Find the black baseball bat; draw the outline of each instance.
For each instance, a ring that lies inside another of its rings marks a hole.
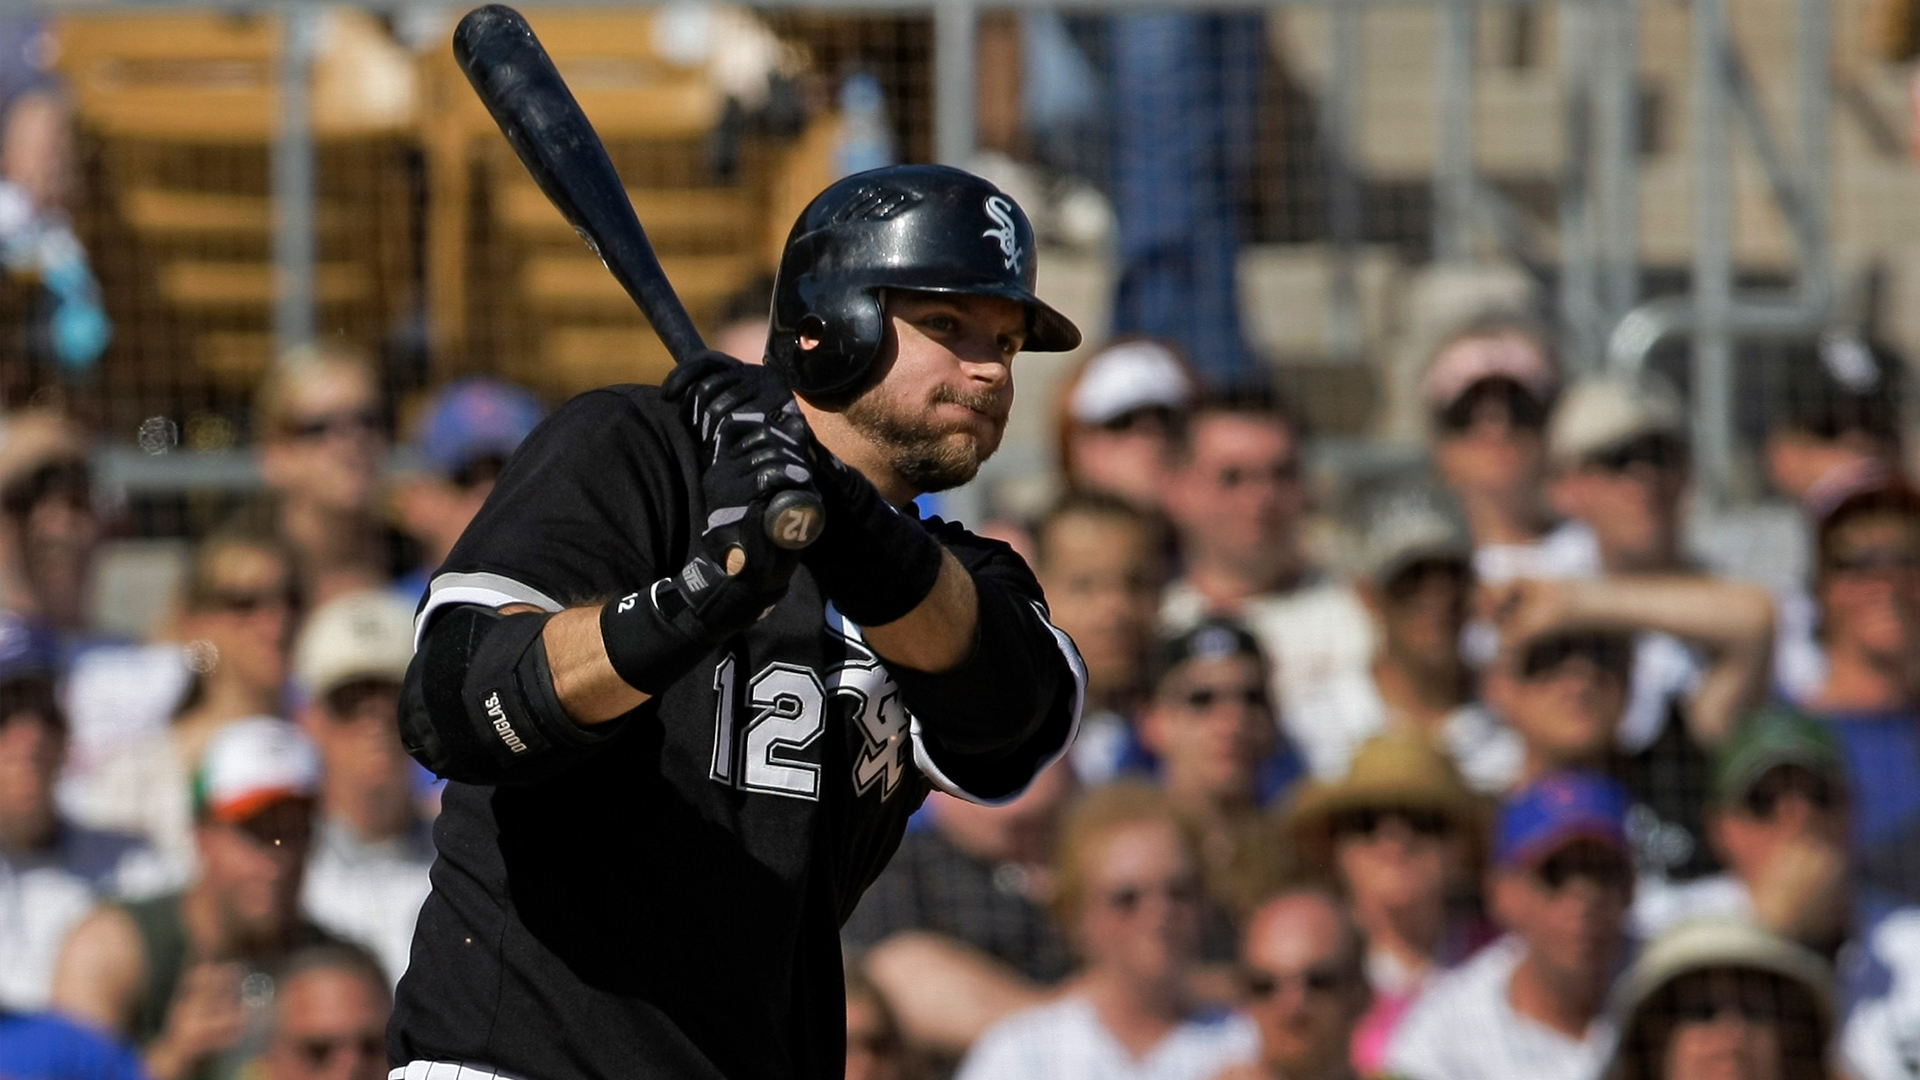
[[[703,349],[704,343],[662,268],[600,138],[522,15],[510,6],[491,4],[471,10],[460,22],[453,36],[454,58],[522,162],[542,190],[640,308],[678,364]],[[773,498],[764,515],[763,528],[772,542],[787,549],[801,549],[816,540],[824,525],[824,510],[816,492],[786,491]]]

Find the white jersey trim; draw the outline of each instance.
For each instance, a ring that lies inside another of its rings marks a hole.
[[[389,1080],[520,1080],[518,1078],[485,1066],[439,1061],[413,1060],[405,1066],[389,1070]]]
[[[455,604],[477,604],[489,607],[499,607],[517,603],[533,605],[549,613],[558,613],[564,606],[539,590],[499,574],[487,572],[445,573],[437,575],[430,582],[426,602],[415,620],[414,636],[416,651],[420,646],[425,629],[437,608]]]
[[[1066,754],[1073,744],[1079,731],[1087,686],[1087,675],[1084,662],[1069,636],[1052,624],[1044,607],[1040,603],[1030,601],[1051,634],[1070,669],[1074,682],[1069,731],[1060,746],[1039,763],[1028,780],[1015,791],[996,798],[986,798],[968,792],[945,774],[934,761],[923,739],[921,722],[917,716],[911,719],[910,734],[915,764],[937,789],[966,801],[985,806],[1005,805],[1020,797],[1039,774]]]

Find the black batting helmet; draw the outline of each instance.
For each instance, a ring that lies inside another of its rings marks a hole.
[[[795,391],[833,395],[855,389],[870,370],[884,338],[881,290],[888,288],[1001,297],[1021,303],[1028,311],[1028,351],[1068,351],[1080,345],[1081,333],[1067,318],[1035,296],[1034,234],[1026,215],[1012,199],[978,176],[944,165],[892,166],[856,174],[831,185],[807,206],[788,237],[775,283],[767,359]],[[800,350],[801,334],[821,341],[815,349]]]

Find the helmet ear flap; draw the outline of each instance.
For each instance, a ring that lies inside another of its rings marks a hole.
[[[851,288],[819,298],[819,304],[799,321],[788,366],[790,383],[795,391],[808,394],[829,395],[852,390],[865,378],[877,357],[883,335],[882,305],[874,290]],[[816,338],[820,343],[813,349],[799,348],[798,337]]]

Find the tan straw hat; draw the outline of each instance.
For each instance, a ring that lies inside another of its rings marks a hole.
[[[1364,743],[1354,755],[1346,778],[1334,784],[1311,779],[1301,786],[1286,815],[1300,853],[1309,864],[1330,871],[1333,860],[1333,825],[1335,816],[1344,811],[1372,808],[1433,809],[1448,815],[1469,839],[1481,839],[1486,814],[1482,800],[1470,790],[1452,761],[1419,732],[1401,731],[1378,735]]]

